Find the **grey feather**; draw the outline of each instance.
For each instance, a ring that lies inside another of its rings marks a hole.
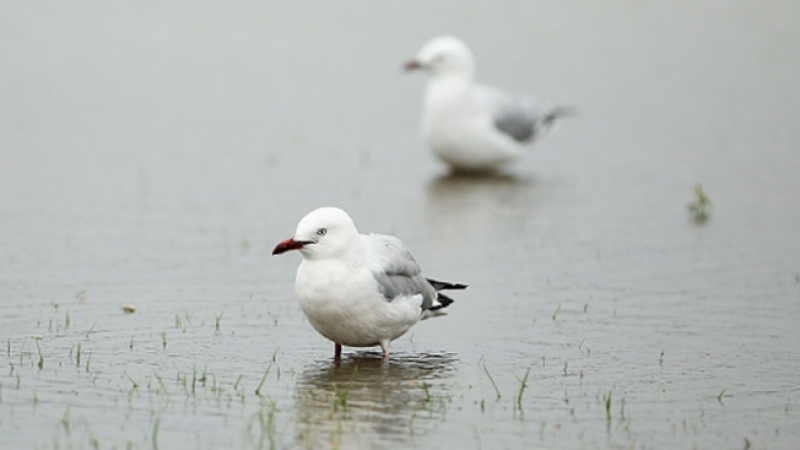
[[[469,286],[467,284],[451,282],[444,281],[427,278],[427,280],[433,287],[436,291],[445,290],[458,290],[465,289]]]
[[[496,128],[518,142],[531,142],[548,130],[556,118],[572,114],[571,108],[556,107],[529,97],[516,96],[506,92],[487,86],[476,86],[475,94],[479,102],[489,109]]]
[[[448,306],[453,300],[436,293],[438,289],[462,289],[467,286],[462,284],[434,281],[430,281],[424,277],[418,264],[402,241],[392,236],[377,234],[362,235],[370,255],[371,271],[377,283],[380,293],[390,302],[398,298],[419,295],[423,297],[422,310],[437,310]]]

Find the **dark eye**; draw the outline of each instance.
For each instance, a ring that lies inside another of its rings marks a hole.
[[[325,228],[319,228],[316,233],[318,236],[322,236],[326,235],[327,231],[327,229]]]

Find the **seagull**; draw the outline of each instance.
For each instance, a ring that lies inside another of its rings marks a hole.
[[[341,209],[334,207],[322,207],[309,213],[298,223],[294,236],[278,243],[271,254],[276,255],[292,250],[299,250],[303,258],[296,272],[295,290],[301,308],[311,324],[320,334],[335,343],[335,359],[341,358],[341,346],[358,347],[381,346],[384,359],[388,358],[390,342],[406,333],[418,321],[445,314],[443,310],[454,301],[439,291],[453,289],[465,289],[468,285],[435,280],[423,277],[419,266],[406,246],[396,237],[380,234],[360,234],[349,215]]]
[[[456,171],[491,171],[504,166],[526,153],[527,146],[545,134],[557,118],[574,114],[574,109],[567,107],[557,107],[530,97],[517,96],[493,87],[475,84],[475,62],[471,50],[460,40],[451,36],[442,36],[433,39],[423,46],[414,59],[405,64],[406,71],[423,70],[430,74],[426,87],[421,124],[422,132],[425,142],[436,155]]]

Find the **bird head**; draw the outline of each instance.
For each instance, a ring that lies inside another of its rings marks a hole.
[[[433,76],[450,75],[472,77],[474,73],[474,59],[470,50],[461,40],[451,36],[442,36],[433,39],[424,45],[413,59],[407,62],[404,66],[407,71],[420,70],[429,71]]]
[[[294,236],[278,243],[271,254],[276,255],[292,250],[299,250],[306,259],[320,259],[341,257],[351,251],[360,236],[352,220],[346,212],[336,207],[321,207],[307,214],[298,224]]]

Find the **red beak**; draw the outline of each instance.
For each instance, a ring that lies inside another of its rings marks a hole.
[[[407,62],[403,66],[406,71],[410,71],[422,69],[423,67],[424,66],[417,61],[415,60],[411,60]]]
[[[284,253],[291,250],[297,250],[310,243],[310,241],[297,241],[292,238],[290,238],[280,242],[272,251],[272,255],[276,255]]]

